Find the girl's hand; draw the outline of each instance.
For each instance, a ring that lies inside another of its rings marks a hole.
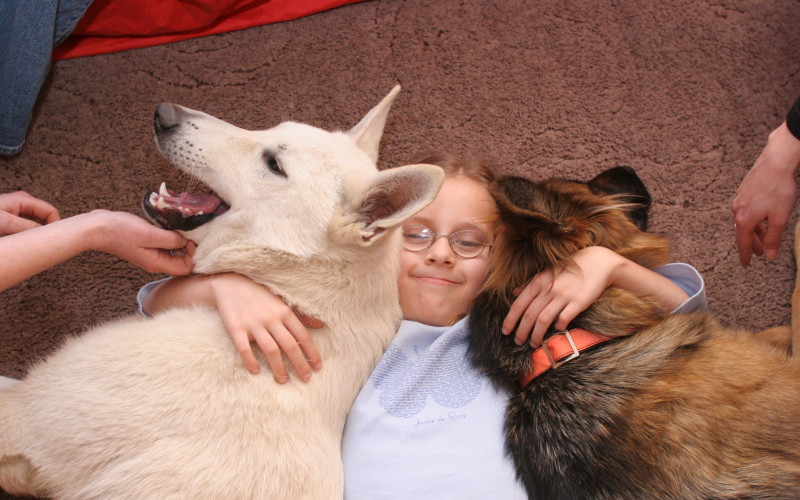
[[[594,302],[612,282],[613,273],[624,259],[613,251],[603,247],[587,247],[573,254],[575,268],[557,268],[555,272],[548,270],[538,274],[525,286],[520,290],[515,290],[517,297],[503,323],[502,332],[506,335],[511,333],[515,325],[519,322],[515,335],[516,344],[521,345],[528,340],[533,347],[538,347],[551,324],[557,329],[565,329],[572,320]]]
[[[10,235],[56,221],[60,219],[57,209],[47,202],[34,197],[23,191],[0,194],[0,236]]]
[[[322,365],[321,358],[304,324],[312,328],[320,328],[322,323],[312,318],[302,316],[302,321],[284,301],[265,287],[244,276],[232,273],[211,276],[209,282],[211,287],[213,298],[224,325],[243,361],[245,366],[252,374],[260,373],[260,367],[251,349],[251,341],[255,341],[263,353],[276,381],[283,384],[290,379],[281,354],[285,353],[300,378],[304,381],[310,380],[312,370],[319,370]]]

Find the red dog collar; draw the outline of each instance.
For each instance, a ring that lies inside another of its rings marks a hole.
[[[529,372],[520,378],[520,384],[523,389],[535,378],[550,369],[555,368],[566,362],[578,357],[581,351],[612,338],[604,335],[580,328],[576,328],[571,330],[560,332],[550,337],[537,349],[531,355],[531,367]]]

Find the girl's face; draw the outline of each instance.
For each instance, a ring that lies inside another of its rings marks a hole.
[[[400,305],[405,319],[435,326],[450,325],[467,313],[487,274],[489,248],[485,248],[477,257],[467,259],[456,255],[450,247],[448,237],[444,236],[436,238],[428,249],[418,252],[402,249],[399,282]],[[439,234],[451,234],[461,230],[471,230],[481,235],[483,243],[493,244],[490,218],[495,208],[494,202],[486,188],[477,182],[464,176],[446,178],[435,200],[405,224],[420,224]]]

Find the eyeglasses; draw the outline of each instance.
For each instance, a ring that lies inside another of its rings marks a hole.
[[[403,247],[407,250],[415,252],[420,252],[426,250],[431,247],[437,237],[443,236],[448,238],[450,247],[455,254],[463,258],[473,258],[479,256],[483,251],[485,247],[492,247],[492,245],[484,243],[482,236],[474,231],[468,230],[461,230],[451,234],[435,233],[425,226],[416,224],[402,226]]]

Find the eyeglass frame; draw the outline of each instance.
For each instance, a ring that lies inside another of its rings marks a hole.
[[[401,233],[408,227],[415,226],[421,227],[432,234],[432,237],[428,245],[424,248],[416,250],[407,248],[405,244],[405,237],[403,237],[403,247],[405,250],[417,253],[423,252],[429,250],[433,245],[438,237],[444,236],[448,236],[448,244],[453,253],[459,257],[465,259],[472,259],[480,256],[485,251],[486,247],[493,248],[493,244],[488,244],[481,241],[477,242],[484,246],[476,255],[468,257],[462,256],[453,246],[453,236],[463,232],[473,233],[480,236],[477,232],[469,229],[463,229],[450,234],[444,233],[436,233],[425,225],[421,224],[408,224],[401,227]]]

